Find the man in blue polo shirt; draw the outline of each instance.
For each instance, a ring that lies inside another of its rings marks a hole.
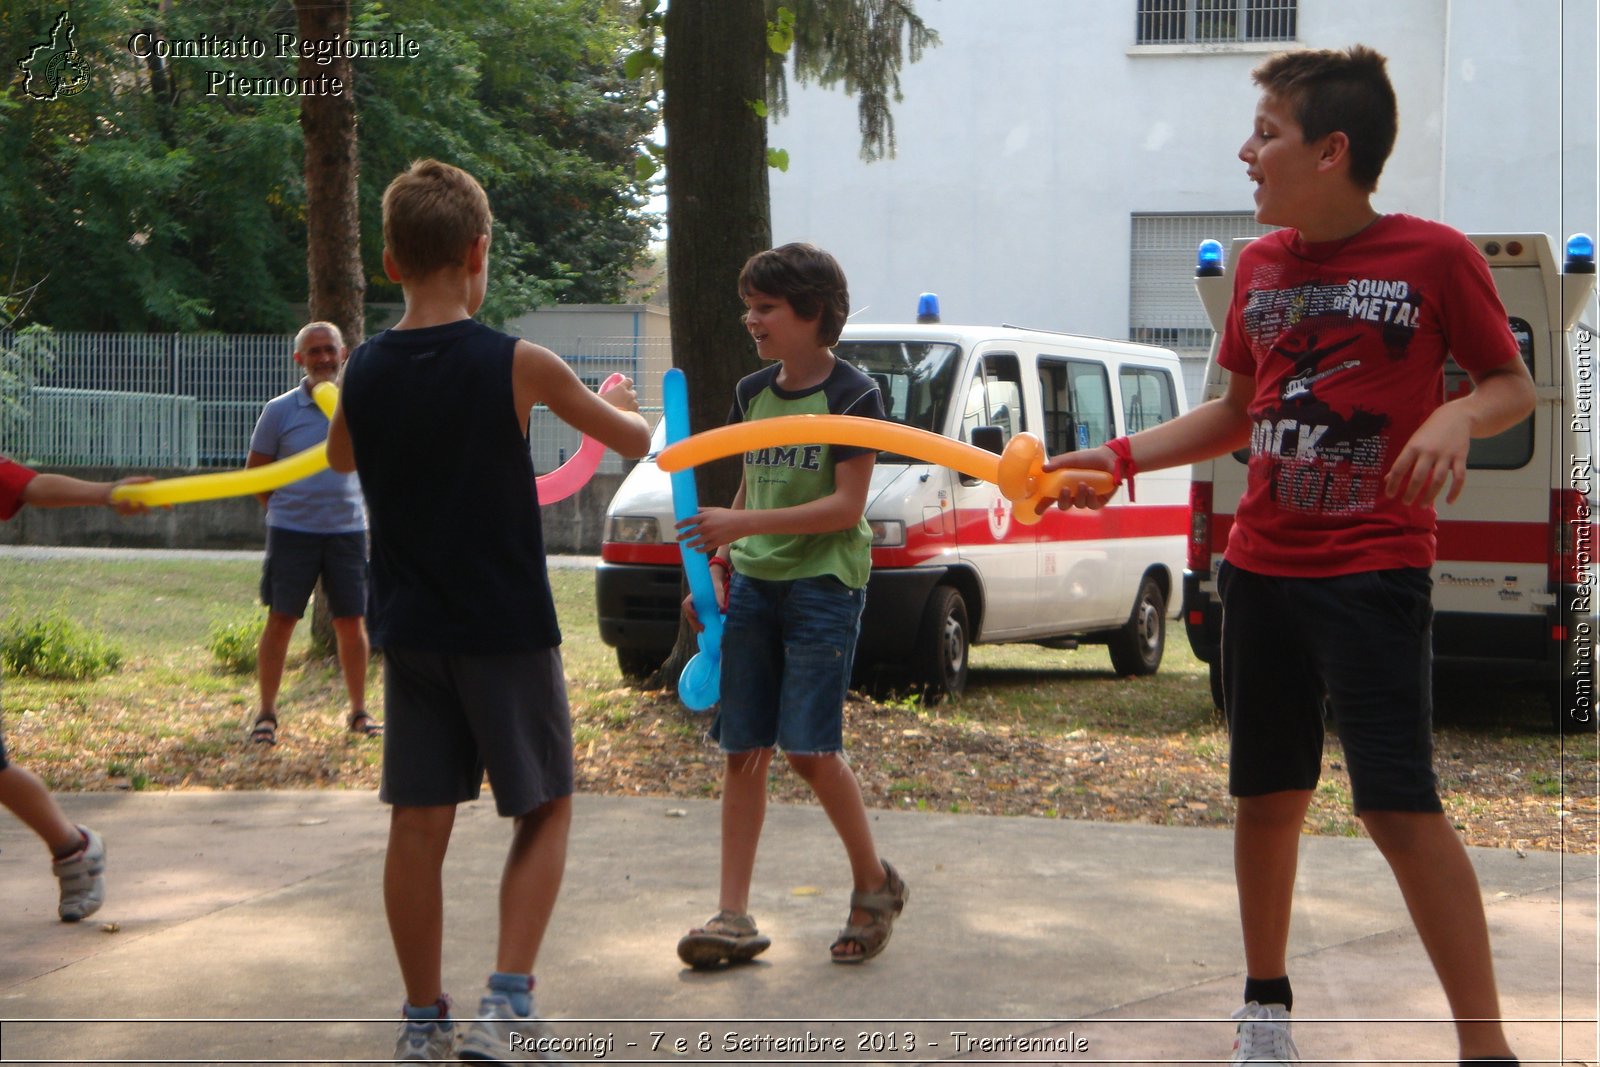
[[[357,476],[326,470],[258,497],[266,509],[267,541],[260,589],[269,612],[258,650],[260,708],[249,735],[252,742],[276,744],[277,716],[276,701],[291,637],[320,576],[329,602],[340,664],[351,704],[348,729],[367,737],[380,736],[383,727],[364,711],[364,702],[369,650],[364,620],[367,577],[367,522]],[[311,397],[316,384],[335,381],[348,354],[339,329],[329,321],[307,323],[296,335],[294,357],[307,374],[297,387],[267,403],[252,434],[246,467],[258,466],[287,457],[326,440],[329,421]]]

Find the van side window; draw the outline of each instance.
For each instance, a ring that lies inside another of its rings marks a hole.
[[[1176,402],[1173,382],[1169,373],[1158,369],[1125,365],[1118,373],[1122,399],[1124,434],[1132,434],[1158,425],[1176,417]]]
[[[1531,461],[1534,449],[1534,423],[1532,414],[1518,424],[1492,437],[1473,439],[1470,444],[1467,462],[1468,469],[1519,469]],[[1451,357],[1446,361],[1444,396],[1446,401],[1469,394],[1472,387],[1470,377]],[[1530,372],[1534,373],[1534,333],[1528,322],[1512,315],[1508,321],[1522,357]]]
[[[971,430],[978,426],[999,426],[1006,442],[1016,434],[1027,430],[1022,398],[1020,364],[1015,354],[985,355],[967,389],[961,424],[961,440],[971,442]]]
[[[1046,451],[1051,455],[1097,446],[1114,437],[1109,376],[1105,365],[1097,362],[1041,357],[1038,363],[1045,427]]]

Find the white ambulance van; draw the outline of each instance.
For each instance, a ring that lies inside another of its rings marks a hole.
[[[973,642],[1030,642],[1067,650],[1081,643],[1107,643],[1117,671],[1138,676],[1155,672],[1163,656],[1167,617],[1174,617],[1188,524],[1188,467],[1137,477],[1137,503],[1122,493],[1100,512],[1049,510],[1038,525],[1020,524],[996,486],[914,458],[882,452],[872,477],[866,514],[873,532],[872,570],[857,657],[858,679],[886,673],[919,687],[932,698],[961,692],[967,681],[969,648]],[[1168,350],[1137,344],[1017,328],[932,324],[847,326],[834,352],[878,381],[890,419],[999,452],[1013,435],[1025,431],[1041,437],[1050,455],[1086,447],[1172,419],[1186,410],[1179,360]],[[609,508],[596,586],[600,631],[627,674],[644,674],[665,660],[678,631],[681,570],[673,526],[669,479],[651,458],[642,461],[620,487]]]
[[[1554,720],[1569,727],[1593,728],[1594,559],[1595,355],[1592,329],[1576,325],[1595,287],[1593,241],[1581,234],[1568,241],[1565,273],[1560,269],[1547,234],[1476,234],[1470,239],[1486,260],[1538,393],[1535,413],[1500,435],[1471,442],[1465,491],[1454,504],[1438,503],[1437,558],[1433,571],[1435,665],[1442,671],[1472,665],[1542,681],[1551,695]],[[1196,465],[1191,490],[1191,523],[1183,596],[1186,633],[1197,656],[1209,663],[1213,701],[1222,708],[1218,655],[1221,625],[1216,576],[1245,479],[1248,449]],[[1227,374],[1215,361],[1233,282],[1216,242],[1203,243],[1195,285],[1215,331],[1203,397],[1211,399],[1224,393]],[[1472,385],[1452,359],[1446,366],[1445,398],[1463,395]],[[1228,267],[1249,239],[1234,241]]]

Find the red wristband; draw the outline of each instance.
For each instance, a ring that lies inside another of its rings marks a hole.
[[[1134,477],[1137,473],[1137,465],[1133,458],[1129,439],[1125,436],[1108,440],[1104,446],[1117,458],[1112,474],[1118,484],[1127,483],[1129,502],[1136,501]]]

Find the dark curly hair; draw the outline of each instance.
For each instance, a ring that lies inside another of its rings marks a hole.
[[[819,338],[822,344],[831,347],[837,342],[849,314],[849,296],[846,278],[837,260],[829,253],[808,243],[791,243],[752,255],[740,272],[738,287],[741,298],[747,298],[753,293],[785,298],[801,319],[817,321]]]

